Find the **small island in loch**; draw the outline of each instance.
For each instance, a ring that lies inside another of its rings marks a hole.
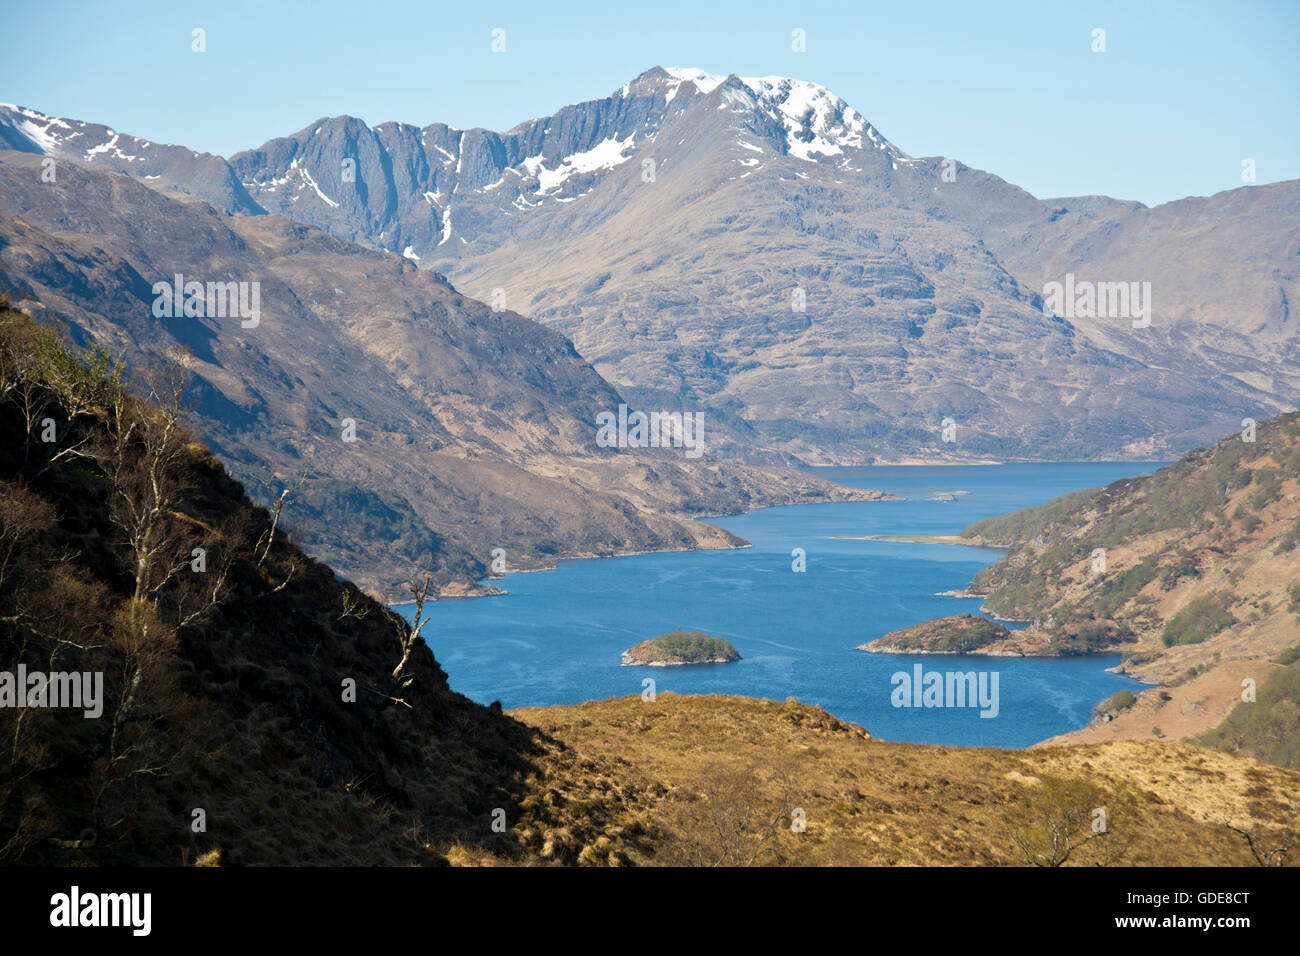
[[[999,623],[974,614],[965,613],[931,620],[890,632],[857,648],[871,653],[902,654],[944,654],[948,655],[979,654],[994,656],[1025,656],[1035,652],[1017,639],[1020,635]]]
[[[622,653],[622,666],[669,666],[730,663],[742,659],[734,646],[726,640],[696,631],[688,632],[681,628],[677,630],[639,643]]]

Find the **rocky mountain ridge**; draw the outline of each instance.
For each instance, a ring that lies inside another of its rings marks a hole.
[[[910,158],[843,100],[816,84],[782,77],[747,78],[656,66],[601,99],[575,104],[503,132],[327,118],[223,162],[228,173],[199,173],[191,151],[143,145],[111,130],[0,108],[0,127],[11,144],[135,174],[155,188],[181,190],[234,212],[276,212],[446,274],[467,293],[551,324],[625,396],[708,410],[749,434],[739,443],[818,464],[932,458],[1168,458],[1218,437],[1246,416],[1260,420],[1292,407],[1299,384],[1300,344],[1290,306],[1299,291],[1300,187],[1294,182],[1246,187],[1154,207],[1099,196],[1042,200],[952,157]],[[1101,297],[1045,313],[1044,291],[1052,282],[1101,289]],[[1122,302],[1134,282],[1143,302]]]

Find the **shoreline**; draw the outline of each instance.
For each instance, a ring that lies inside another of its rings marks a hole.
[[[688,553],[711,551],[740,551],[754,548],[752,543],[746,542],[740,545],[712,548],[707,547],[654,549],[623,552],[612,554],[591,554],[560,557],[553,566],[537,568],[524,568],[508,571],[501,575],[482,578],[476,581],[476,586],[496,587],[497,591],[486,591],[474,594],[438,596],[436,601],[451,600],[469,600],[490,597],[508,596],[512,593],[492,583],[503,581],[514,575],[554,572],[565,562],[595,560],[611,560],[646,555]],[[411,599],[396,602],[386,601],[381,602],[391,609],[415,604]]]
[[[510,593],[501,589],[489,590],[495,586],[490,582],[501,581],[510,575],[554,571],[565,561],[608,559],[656,554],[685,553],[704,551],[738,551],[754,547],[751,542],[709,523],[714,520],[751,514],[773,508],[852,503],[880,503],[908,500],[899,496],[876,489],[861,489],[843,486],[847,491],[860,493],[871,497],[856,497],[764,505],[716,515],[696,515],[683,518],[688,523],[706,524],[739,540],[741,544],[725,546],[707,547],[697,542],[694,547],[677,547],[623,551],[617,551],[611,554],[586,553],[568,554],[558,558],[551,566],[522,568],[505,572],[502,576],[491,576],[475,579],[472,589],[478,593],[451,594],[443,595],[440,590],[435,600],[466,600],[489,597],[506,596]],[[385,592],[379,592],[376,599],[390,608],[414,604],[412,600],[391,601]],[[462,584],[468,591],[472,586]]]
[[[988,459],[957,460],[947,459],[905,458],[887,460],[879,459],[869,464],[850,464],[806,463],[794,467],[806,470],[839,468],[867,470],[876,467],[992,466],[1030,464],[1058,465],[1101,464],[1146,464],[1167,465],[1178,459],[1169,459],[1125,458],[1121,457],[1071,460],[1011,459],[1000,460]]]
[[[753,543],[733,535],[744,543],[722,547],[675,547],[616,552],[611,554],[575,554],[557,558],[554,564],[544,567],[523,568],[478,580],[477,584],[492,587],[492,591],[445,598],[439,595],[438,600],[467,600],[472,597],[509,596],[510,592],[487,582],[503,582],[512,575],[557,571],[565,561],[603,560],[614,558],[707,551],[737,551],[756,548]],[[828,540],[872,540],[905,543],[927,543],[955,545],[1004,552],[1011,549],[964,538],[956,534],[938,535],[827,535]],[[952,654],[881,647],[868,652],[884,656],[911,656],[995,659],[1048,660],[1065,660],[1065,655],[983,652]],[[1005,749],[1027,750],[1086,731],[1094,724],[1096,717],[1090,716],[1079,725],[1019,746]],[[716,518],[735,517],[792,505],[782,504],[743,509],[721,515],[695,516],[688,520],[704,523]],[[1122,655],[1118,661],[1100,671],[1145,685],[1144,681],[1124,673]],[[936,592],[934,596],[944,596],[968,599],[986,598],[987,594],[975,594],[963,589]],[[678,662],[631,662],[622,660],[620,667],[639,666],[664,667],[678,666]],[[1028,624],[1026,620],[1005,618],[987,611],[981,606],[979,612],[994,620],[1015,624]],[[905,497],[871,490],[878,496],[867,500],[878,501],[912,500]],[[798,505],[850,503],[848,500],[799,501]],[[393,609],[413,605],[413,601],[406,600],[386,604]],[[576,705],[557,703],[527,706],[563,708]],[[1083,656],[1105,658],[1115,656],[1115,651]],[[974,747],[979,745],[941,744],[932,746]],[[729,662],[718,660],[701,664],[714,666]],[[1092,702],[1092,707],[1107,699],[1108,695]],[[770,699],[742,694],[732,695],[757,699]],[[930,618],[923,618],[913,623],[922,623]],[[868,650],[863,646],[854,650]]]
[[[859,540],[882,541],[905,543],[922,543],[955,545],[1003,551],[1009,551],[1009,547],[990,544],[978,539],[972,539],[962,538],[957,535],[829,535],[827,539],[838,540]]]

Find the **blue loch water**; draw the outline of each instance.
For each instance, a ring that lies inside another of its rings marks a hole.
[[[501,584],[509,596],[437,602],[423,633],[457,690],[484,704],[499,699],[505,707],[565,704],[641,693],[648,677],[659,693],[729,693],[816,704],[883,739],[936,744],[1021,747],[1086,724],[1096,702],[1137,682],[1106,672],[1119,658],[1034,659],[875,655],[854,648],[891,630],[932,617],[978,610],[980,601],[936,596],[936,592],[963,588],[999,552],[969,546],[837,539],[836,535],[948,535],[979,519],[1043,502],[1068,491],[1102,485],[1158,467],[1139,463],[1055,463],[976,466],[902,466],[816,469],[814,473],[845,485],[879,489],[905,497],[905,501],[822,504],[775,508],[713,520],[753,544],[750,549],[656,554],[562,562],[555,571],[507,575]],[[726,637],[744,658],[728,665],[684,667],[622,667],[619,655],[632,644],[679,627]],[[913,674],[916,663],[928,671],[982,671],[990,694],[997,673],[996,717],[991,706],[900,707],[894,674]],[[792,571],[796,547],[806,553],[806,571]],[[943,493],[967,492],[950,501],[934,499]]]

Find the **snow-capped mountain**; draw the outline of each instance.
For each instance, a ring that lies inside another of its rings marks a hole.
[[[207,153],[199,153],[184,147],[150,142],[100,124],[54,117],[13,104],[0,104],[0,148],[72,160],[98,168],[130,175],[155,188],[201,199],[232,212],[255,214],[263,212],[244,190],[223,158]]]
[[[616,169],[642,178],[647,158],[658,164],[672,162],[673,147],[659,138],[664,128],[709,107],[721,113],[737,134],[729,145],[742,178],[762,167],[761,156],[795,159],[852,174],[883,165],[892,170],[914,161],[887,140],[861,114],[825,88],[809,82],[779,77],[726,77],[693,69],[653,68],[602,99],[563,108],[552,116],[526,122],[505,133],[433,124],[422,128],[400,123],[383,123],[371,129],[352,117],[325,118],[296,134],[234,156],[230,162],[249,197],[263,207],[417,259],[460,257],[456,246],[483,241],[488,219],[575,202],[589,194],[597,182]]]
[[[732,108],[732,112],[761,111],[785,130],[785,148],[788,155],[811,161],[840,156],[845,157],[840,165],[847,168],[851,162],[845,151],[862,149],[865,144],[884,152],[893,164],[914,161],[887,140],[859,113],[837,96],[818,84],[786,77],[771,76],[758,78],[739,77],[744,91],[733,84],[724,91],[720,108]],[[696,92],[706,96],[729,81],[728,77],[695,69],[667,68],[671,83],[665,99],[671,101],[683,83],[692,83]]]
[[[836,94],[813,82],[783,77],[748,77],[655,66],[600,99],[574,104],[504,132],[333,117],[224,160],[17,108],[0,109],[0,137],[10,148],[61,156],[135,176],[156,189],[198,197],[230,212],[280,214],[445,274],[466,292],[554,325],[625,394],[659,397],[747,419],[783,450],[814,461],[843,461],[940,453],[1033,457],[1170,454],[1219,437],[1246,416],[1261,419],[1292,404],[1300,385],[1300,339],[1288,305],[1300,294],[1300,183],[1258,186],[1156,207],[1098,197],[1044,200],[949,157],[911,157]],[[1067,276],[1083,282],[1150,283],[1150,324],[1137,329],[1129,315],[1048,315],[1042,292]],[[961,441],[936,448],[937,421],[959,421]]]

